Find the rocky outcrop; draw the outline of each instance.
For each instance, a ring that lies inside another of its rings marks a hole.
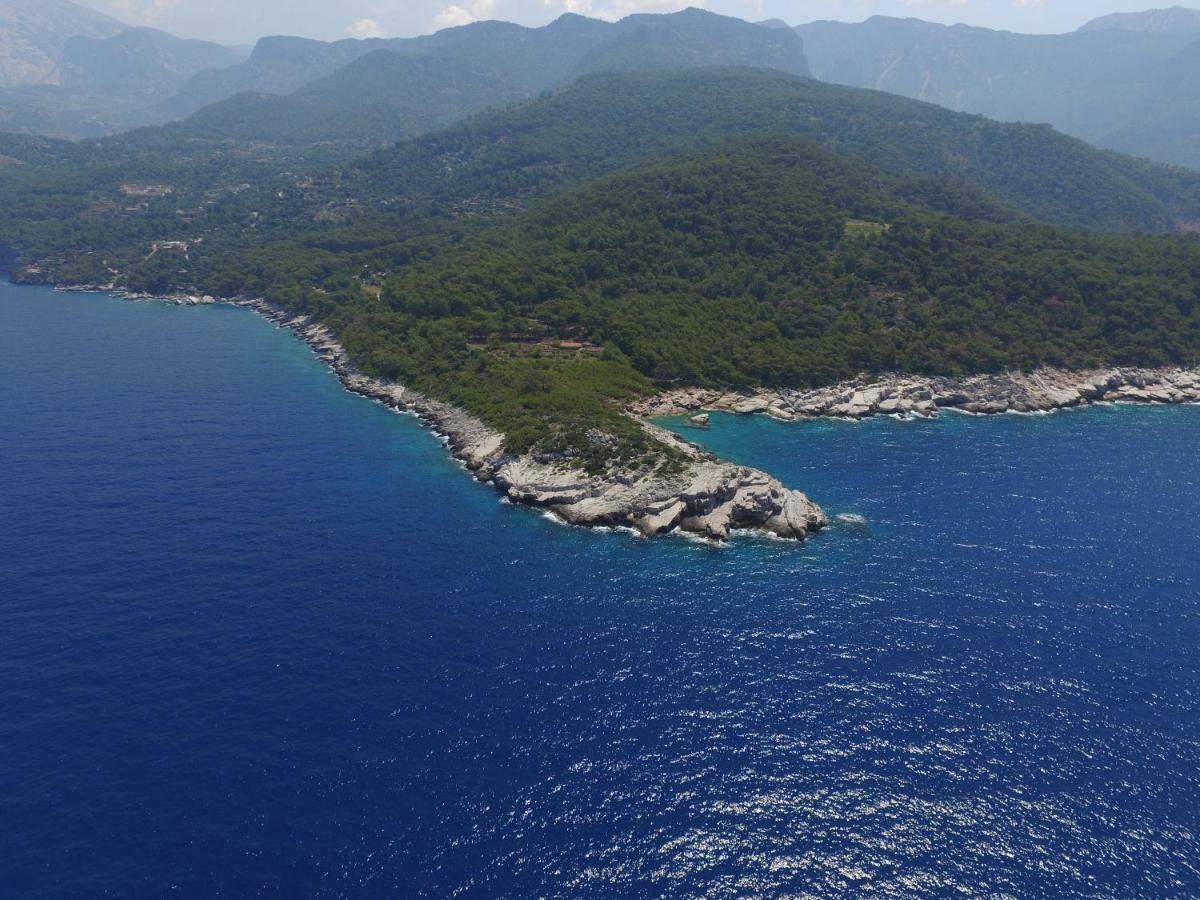
[[[648,423],[641,424],[659,440],[675,449],[680,462],[665,469],[652,466],[618,466],[599,474],[590,474],[562,459],[505,452],[503,435],[463,410],[393,383],[362,374],[351,362],[345,350],[325,327],[261,299],[230,300],[184,294],[151,297],[101,285],[83,285],[61,290],[101,291],[132,300],[152,299],[186,306],[226,302],[252,309],[279,326],[292,330],[334,371],[347,389],[395,409],[415,414],[443,436],[452,452],[479,480],[492,483],[513,502],[546,509],[565,522],[585,526],[629,527],[648,537],[674,531],[693,533],[714,541],[725,541],[735,529],[758,529],[783,538],[801,540],[828,525],[826,514],[802,493],[787,488],[761,471],[725,462],[671,432]]]
[[[725,462],[679,436],[643,420],[657,416],[689,414],[689,424],[706,428],[710,409],[741,414],[764,414],[783,420],[821,417],[862,418],[881,415],[931,417],[944,409],[979,414],[1044,412],[1102,402],[1165,403],[1200,403],[1200,370],[1173,368],[1116,368],[1076,372],[1045,368],[1034,372],[982,375],[958,379],[896,375],[873,379],[866,376],[821,389],[731,392],[684,388],[638,401],[627,410],[660,440],[676,449],[681,463],[666,468],[616,466],[600,474],[590,474],[562,459],[505,452],[503,435],[460,409],[357,371],[340,345],[324,327],[259,299],[225,300],[208,296],[178,295],[152,298],[117,290],[110,286],[80,286],[74,290],[108,291],[130,299],[158,299],[185,305],[231,302],[250,308],[300,336],[335,372],[347,388],[395,409],[412,412],[441,433],[455,456],[481,480],[493,484],[514,502],[544,508],[566,522],[582,525],[628,527],[648,536],[673,531],[689,532],[722,541],[738,528],[760,529],[785,538],[802,539],[828,525],[826,514],[802,493],[791,490],[761,471]]]
[[[184,293],[156,294],[124,290],[113,285],[79,284],[55,286],[55,290],[66,293],[103,293],[123,299],[138,301],[142,300],[169,303],[182,306],[192,306],[211,305],[230,302],[210,295],[188,294]],[[13,273],[10,277],[14,284],[45,284],[38,269],[26,269],[19,273]]]
[[[482,481],[491,482],[513,502],[546,509],[568,524],[631,528],[648,537],[674,531],[690,532],[715,541],[727,540],[735,529],[759,529],[784,538],[803,539],[829,524],[825,513],[802,493],[787,488],[761,471],[720,461],[701,448],[664,429],[645,423],[655,437],[677,450],[681,463],[664,470],[649,466],[613,468],[600,474],[590,474],[561,460],[530,454],[511,455],[504,450],[503,435],[464,411],[392,383],[364,375],[355,368],[342,347],[324,327],[304,317],[296,317],[263,300],[244,300],[239,303],[296,332],[336,373],[348,389],[396,409],[414,413],[444,436],[453,454]]]
[[[763,413],[784,420],[819,417],[862,418],[879,415],[934,417],[941,409],[986,415],[1010,412],[1019,413],[1043,412],[1104,402],[1161,403],[1200,403],[1200,370],[1173,368],[1117,368],[1076,372],[1045,368],[1031,373],[1006,373],[955,379],[936,377],[892,376],[876,379],[864,377],[825,388],[806,391],[727,392],[693,389],[673,391],[634,404],[630,412],[641,417],[694,413],[699,410],[721,410],[740,414]]]
[[[541,463],[528,455],[503,461],[493,472],[492,481],[515,502],[547,508],[571,524],[632,527],[648,537],[676,530],[694,533],[715,540],[726,540],[736,528],[763,529],[781,537],[801,539],[829,524],[825,514],[803,494],[786,489],[778,481],[756,470],[727,463],[697,452],[679,473],[668,475],[642,471],[614,471],[593,477],[577,469]]]

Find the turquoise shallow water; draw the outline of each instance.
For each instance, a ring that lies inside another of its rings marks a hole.
[[[0,304],[0,893],[16,896],[304,895],[575,896],[982,893],[1127,897],[1200,894],[1200,561],[1199,409],[1114,407],[1040,417],[790,424],[718,416],[702,440],[725,455],[767,469],[836,512],[863,514],[867,527],[840,525],[805,546],[742,538],[726,549],[571,529],[499,503],[491,488],[473,483],[419,424],[345,392],[301,344],[243,310],[127,303],[2,284]]]

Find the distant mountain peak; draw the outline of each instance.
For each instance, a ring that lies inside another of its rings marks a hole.
[[[91,8],[83,6],[70,0],[0,0],[0,23],[8,27],[22,19],[34,19],[41,23],[50,23],[80,27],[95,27],[107,30],[120,30],[128,27],[125,23]]]
[[[28,84],[57,84],[59,80],[59,65],[66,43],[74,38],[110,38],[125,30],[127,26],[115,19],[67,0],[0,0],[0,87],[12,87]]]
[[[1154,34],[1169,34],[1183,32],[1195,32],[1200,34],[1200,10],[1181,6],[1175,6],[1168,8],[1147,10],[1141,12],[1115,13],[1095,19],[1085,24],[1079,31],[1119,30]]]

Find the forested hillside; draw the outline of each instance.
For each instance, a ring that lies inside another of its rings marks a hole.
[[[329,247],[366,247],[514,213],[541,197],[637,163],[702,147],[732,135],[800,135],[905,183],[915,203],[966,218],[1000,222],[1023,218],[1098,231],[1170,231],[1199,217],[1200,177],[1103,152],[1042,127],[1004,125],[880,93],[841,88],[779,73],[743,68],[592,76],[559,93],[384,150],[347,165],[326,166],[331,151],[322,147],[253,148],[209,143],[165,128],[77,145],[16,137],[0,138],[0,152],[24,163],[3,170],[3,190],[10,201],[0,213],[10,243],[23,243],[31,256],[65,261],[80,259],[80,249],[101,247],[128,278],[141,269],[145,241],[204,238],[209,248],[227,240],[247,247],[287,238],[299,229],[316,229]],[[161,196],[132,197],[138,186],[156,187]],[[161,289],[172,273],[166,269],[149,280]]]
[[[383,299],[398,329],[422,331],[423,323],[461,321],[463,339],[505,332],[516,320],[553,335],[584,334],[627,355],[639,371],[664,384],[802,384],[833,380],[865,369],[958,372],[1049,363],[1080,366],[1114,359],[1157,364],[1200,352],[1196,299],[1200,241],[1089,237],[1041,227],[972,223],[914,202],[921,188],[829,153],[801,137],[749,137],[726,141],[697,154],[632,168],[558,197],[505,225],[486,229],[426,262],[404,267],[384,284]],[[400,348],[386,343],[371,364],[409,381],[439,368],[436,359],[405,360]],[[446,347],[437,356],[455,368],[454,354]]]
[[[486,196],[515,196],[609,171],[616,167],[725,135],[755,132],[807,135],[835,151],[862,159],[888,171],[926,175],[940,183],[975,187],[1014,209],[1046,222],[1098,230],[1173,231],[1200,216],[1200,176],[1101,151],[1042,126],[1003,124],[882,93],[844,88],[764,70],[712,70],[679,74],[610,76],[583,80],[560,94],[514,110],[481,117],[448,131],[378,153],[347,172],[360,195],[407,196],[428,191],[443,205]]]
[[[1043,127],[1003,125],[892,96],[832,86],[768,70],[728,69],[592,76],[567,90],[345,163],[325,166],[319,149],[222,148],[162,131],[77,145],[22,138],[0,139],[0,242],[22,253],[18,277],[67,283],[113,284],[135,290],[268,298],[329,325],[363,368],[462,405],[506,433],[511,447],[567,454],[590,466],[645,449],[645,436],[619,413],[625,400],[663,385],[815,385],[864,371],[975,372],[1037,365],[1200,363],[1200,239],[1169,233],[1197,208],[1197,177],[1096,150]]]

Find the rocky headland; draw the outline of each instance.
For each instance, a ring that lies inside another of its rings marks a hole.
[[[667,474],[650,467],[616,467],[594,476],[563,460],[537,454],[512,454],[505,451],[503,435],[463,410],[392,383],[360,373],[341,346],[322,325],[291,314],[263,300],[236,301],[297,334],[332,368],[346,388],[396,410],[414,413],[443,436],[454,455],[481,481],[492,483],[513,502],[545,509],[567,523],[584,526],[628,527],[648,537],[678,530],[718,541],[727,540],[734,529],[758,529],[783,538],[801,540],[829,524],[825,513],[802,493],[787,488],[761,471],[721,461],[700,447],[664,429],[643,423],[656,437],[679,451],[684,462]]]
[[[397,410],[414,414],[443,437],[454,456],[481,481],[492,484],[514,503],[545,509],[564,522],[581,526],[630,528],[648,537],[675,531],[694,534],[713,541],[725,541],[737,529],[758,530],[786,539],[802,540],[829,525],[825,512],[802,493],[788,488],[762,471],[721,461],[705,449],[649,422],[641,425],[679,453],[683,462],[666,473],[652,467],[618,467],[593,475],[563,459],[537,454],[506,453],[502,434],[463,410],[388,381],[367,376],[355,367],[345,350],[324,326],[263,299],[233,299],[187,294],[152,295],[126,291],[114,285],[72,285],[57,287],[62,291],[107,293],[126,300],[152,300],[188,306],[226,303],[251,309],[304,340],[335,373],[347,389]],[[23,283],[42,283],[45,279],[37,271],[19,278]]]
[[[1077,371],[1044,368],[1030,373],[1015,372],[956,378],[893,375],[874,379],[865,376],[829,387],[811,390],[767,390],[735,392],[682,388],[634,403],[630,411],[641,418],[685,414],[695,418],[698,411],[722,411],[740,414],[764,414],[783,420],[825,417],[860,419],[878,415],[932,417],[945,410],[974,414],[1037,413],[1101,403],[1200,403],[1200,370],[1176,368],[1117,368]]]
[[[678,530],[722,542],[736,529],[755,529],[800,541],[830,524],[825,512],[802,493],[789,489],[762,471],[722,461],[700,446],[646,420],[661,416],[686,414],[694,427],[708,427],[708,411],[766,415],[788,421],[824,417],[859,419],[875,416],[932,417],[945,410],[971,414],[1036,413],[1100,403],[1200,403],[1200,370],[1176,368],[1119,368],[1073,371],[1046,368],[1030,373],[1005,373],[956,378],[893,375],[875,379],[865,376],[828,387],[810,390],[725,391],[695,388],[678,389],[637,401],[626,410],[659,440],[678,451],[682,463],[669,469],[617,466],[593,475],[564,459],[536,453],[514,454],[505,451],[503,434],[463,410],[359,371],[325,326],[260,299],[230,299],[189,295],[153,296],[123,292],[110,286],[77,286],[63,290],[103,291],[129,299],[163,300],[182,305],[229,303],[252,309],[305,341],[350,390],[399,411],[412,413],[443,436],[451,451],[478,480],[492,484],[514,503],[545,509],[564,522],[584,526],[627,527],[649,537]]]

